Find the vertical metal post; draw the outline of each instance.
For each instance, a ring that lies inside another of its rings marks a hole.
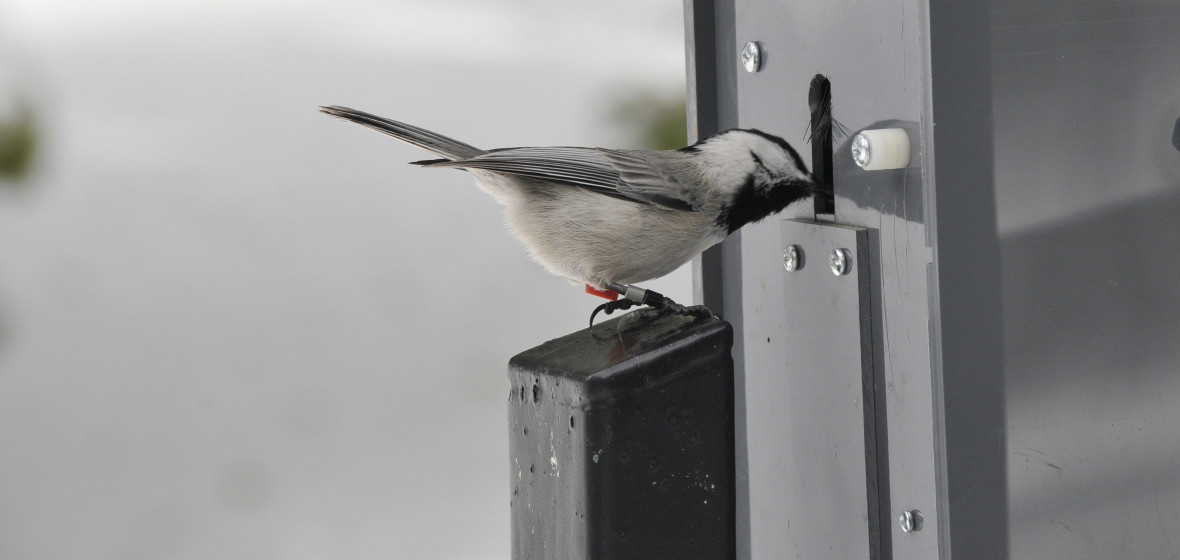
[[[1007,458],[1003,364],[1003,332],[999,241],[996,227],[991,86],[989,4],[934,0],[930,2],[931,116],[933,141],[929,168],[937,182],[930,193],[929,238],[933,253],[930,287],[931,297],[932,358],[942,432],[937,435],[942,457],[938,527],[945,553],[956,558],[1008,558]]]
[[[734,42],[735,6],[733,0],[684,0],[688,127],[689,143],[737,126],[737,88],[738,57],[731,49]],[[746,424],[746,398],[742,323],[742,267],[741,232],[737,231],[719,244],[707,250],[693,261],[693,285],[695,302],[706,306],[735,326],[733,347],[735,411],[735,458],[736,476],[735,483],[737,554],[739,558],[750,558],[749,518],[750,520]]]

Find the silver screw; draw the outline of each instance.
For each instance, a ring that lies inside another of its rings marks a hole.
[[[906,533],[919,531],[922,527],[922,522],[923,518],[921,512],[917,509],[904,511],[899,516],[899,524],[902,531]]]
[[[763,63],[763,46],[760,42],[754,41],[746,43],[741,53],[742,64],[746,71],[752,73],[760,71]]]
[[[872,147],[868,137],[865,134],[861,133],[855,136],[850,148],[853,159],[858,166],[863,168],[872,161]]]
[[[847,274],[851,268],[852,264],[852,258],[847,249],[839,248],[832,251],[829,258],[829,265],[834,275],[839,276]]]
[[[790,272],[794,272],[802,268],[803,260],[802,249],[797,245],[789,245],[784,249],[783,256],[783,264],[786,270]]]

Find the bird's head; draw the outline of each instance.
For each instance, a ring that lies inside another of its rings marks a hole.
[[[733,129],[717,135],[690,147],[707,160],[711,182],[722,191],[723,201],[718,223],[731,232],[748,223],[761,220],[784,209],[790,204],[813,194],[816,188],[816,182],[797,152],[784,139],[753,129]]]

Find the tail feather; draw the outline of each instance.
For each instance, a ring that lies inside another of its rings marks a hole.
[[[486,152],[467,144],[422,128],[395,121],[350,108],[332,105],[334,106],[320,106],[320,111],[331,116],[343,119],[394,137],[442,156],[450,160],[471,158]]]
[[[411,166],[412,165],[427,167],[440,165],[452,162],[458,160],[444,159],[432,159],[430,160],[423,160],[410,162]]]

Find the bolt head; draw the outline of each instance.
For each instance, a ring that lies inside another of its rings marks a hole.
[[[872,160],[872,148],[870,140],[865,134],[862,133],[855,136],[851,145],[851,154],[855,163],[862,168],[869,164]]]
[[[798,270],[802,267],[802,251],[800,247],[796,245],[789,245],[784,249],[783,256],[783,264],[785,269],[790,272],[794,272]]]
[[[850,253],[845,249],[839,248],[833,250],[829,257],[829,262],[830,268],[835,276],[841,276],[847,274],[851,268],[852,264],[852,259]]]
[[[746,43],[741,53],[742,64],[746,71],[752,73],[760,71],[763,63],[763,46],[760,42],[754,41]]]
[[[920,530],[922,527],[922,513],[918,510],[907,510],[900,514],[898,519],[901,530],[906,533],[914,532]]]

